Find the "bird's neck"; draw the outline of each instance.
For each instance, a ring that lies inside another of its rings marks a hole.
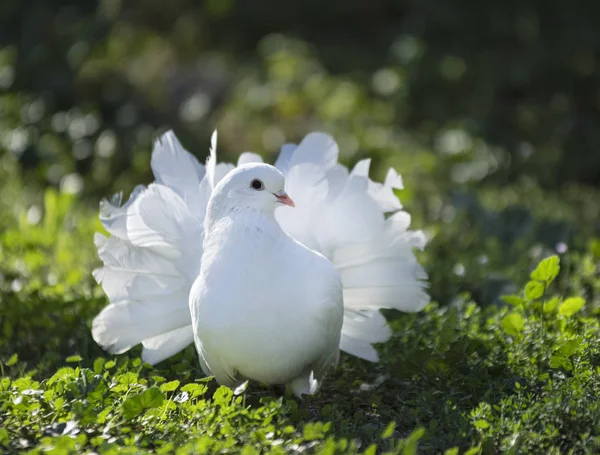
[[[224,215],[214,218],[208,217],[205,221],[205,227],[204,250],[221,250],[228,247],[250,248],[254,247],[263,248],[269,245],[277,244],[284,233],[273,215],[264,211],[251,208],[245,208],[227,211]]]

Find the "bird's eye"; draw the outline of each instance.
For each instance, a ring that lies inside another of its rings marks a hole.
[[[253,179],[255,180],[252,180],[251,185],[252,188],[258,191],[264,190],[264,184],[261,180],[257,179]]]

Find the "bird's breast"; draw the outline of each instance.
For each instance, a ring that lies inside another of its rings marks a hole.
[[[196,286],[198,290],[192,302],[196,337],[204,349],[226,362],[246,377],[269,383],[281,383],[292,379],[311,363],[316,361],[327,348],[327,336],[318,320],[320,316],[311,301],[310,286],[300,263],[290,259],[286,253],[271,245],[265,250],[248,248],[235,262],[224,255],[211,261],[210,270],[205,270]]]

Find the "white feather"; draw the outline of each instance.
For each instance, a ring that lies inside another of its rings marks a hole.
[[[206,163],[206,174],[207,180],[210,185],[211,189],[215,187],[216,184],[215,179],[216,170],[217,162],[216,152],[217,148],[217,131],[215,130],[211,137],[211,142],[210,153]]]
[[[174,355],[193,343],[193,332],[191,324],[148,339],[143,341],[142,357],[142,361],[152,364],[158,363]]]
[[[376,201],[384,213],[400,210],[402,207],[399,200],[395,195],[393,189],[397,188],[398,180],[394,177],[392,168],[388,173],[388,177],[385,184],[374,182],[368,179],[371,161],[370,159],[366,159],[359,162],[352,171],[352,175],[367,178],[368,182],[368,193],[374,201]]]
[[[374,347],[366,340],[359,338],[354,338],[348,335],[343,327],[340,340],[340,349],[345,352],[362,359],[373,362],[378,362],[379,356]]]
[[[191,323],[187,299],[191,285],[199,271],[203,234],[202,222],[210,192],[202,196],[199,180],[206,181],[202,168],[181,146],[171,134],[167,133],[155,146],[153,157],[153,170],[161,184],[152,184],[148,188],[137,186],[127,203],[120,207],[120,196],[101,203],[101,221],[112,237],[107,238],[99,234],[94,237],[99,256],[105,266],[94,271],[95,278],[101,284],[111,303],[94,321],[92,332],[95,340],[111,352],[122,352],[141,342],[148,344],[144,356],[148,361],[157,362],[177,352],[193,341],[188,337],[184,337],[178,329]]]
[[[198,220],[194,218],[181,198],[171,188],[158,184],[151,184],[148,188],[140,189],[136,194],[136,198],[119,208],[104,203],[101,219],[105,228],[109,233],[128,241],[135,246],[150,249],[166,257],[179,257],[181,253],[179,247],[190,232],[197,232],[200,228]]]
[[[263,161],[262,157],[259,155],[255,153],[249,152],[244,152],[239,156],[237,164],[238,167],[245,164],[257,162],[258,163],[262,163]]]
[[[295,166],[289,171],[286,180],[286,191],[293,196],[296,206],[294,210],[281,209],[276,212],[277,219],[284,231],[305,245],[318,251],[322,250],[319,241],[312,228],[312,224],[319,221],[315,218],[320,215],[320,209],[326,198],[328,189],[328,184],[325,174],[320,167],[310,164],[305,163]]]
[[[129,207],[136,201],[140,194],[144,191],[146,187],[142,185],[138,185],[134,189],[128,200],[125,204],[121,205],[122,195],[121,193],[114,195],[111,200],[105,199],[100,202],[100,211],[99,218],[105,229],[111,234],[123,239],[127,239],[127,233],[126,214]]]
[[[309,134],[303,139],[295,150],[291,154],[289,162],[291,167],[304,163],[316,164],[326,171],[336,164],[339,153],[338,146],[331,136],[320,132],[314,132]]]
[[[93,320],[92,333],[95,341],[112,354],[118,354],[124,352],[143,341],[185,326],[189,325],[191,321],[187,300],[188,300],[188,292],[180,292],[167,296],[160,296],[146,299],[142,301],[128,301],[113,303],[104,308],[100,314]]]
[[[274,165],[278,169],[286,176],[291,166],[291,158],[294,152],[297,148],[297,145],[292,143],[287,143],[282,146],[278,157]]]
[[[205,174],[204,166],[200,164],[196,158],[184,149],[172,131],[163,134],[160,139],[155,142],[151,160],[151,167],[155,177],[156,182],[169,187],[185,200],[186,195],[195,193],[200,182]]]
[[[228,163],[220,163],[216,165],[214,183],[216,186],[229,172],[235,168],[234,164]]]
[[[208,197],[199,197],[199,186],[205,175],[205,169],[194,156],[184,149],[171,130],[155,142],[151,160],[151,167],[157,182],[172,189],[184,201],[192,213],[202,213],[208,201]]]
[[[395,169],[391,168],[388,171],[384,185],[395,189],[399,189],[400,190],[404,188],[403,183],[401,176],[397,173]]]
[[[328,196],[327,194],[329,200],[335,200],[345,187],[348,181],[349,175],[349,171],[344,165],[337,164],[328,170],[326,174],[329,187]]]
[[[125,240],[115,237],[107,238],[100,234],[95,234],[95,242],[99,256],[105,266],[94,271],[94,276],[97,282],[102,285],[103,289],[111,301],[115,302],[126,299],[138,299],[155,295],[161,295],[170,294],[184,286],[185,280],[172,262],[147,248],[135,247]]]
[[[386,319],[377,311],[355,311],[346,309],[344,315],[344,333],[351,338],[357,339],[361,339],[369,343],[381,343],[387,341],[391,335],[391,331],[387,325]]]
[[[334,254],[335,250],[341,246],[371,239],[378,236],[383,230],[385,218],[377,204],[368,193],[368,179],[364,177],[351,175],[348,179],[344,188],[333,200],[328,199],[318,217],[319,222],[312,227],[314,234],[319,240],[323,252],[329,259]]]

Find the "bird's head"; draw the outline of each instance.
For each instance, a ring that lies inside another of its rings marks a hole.
[[[273,214],[276,208],[283,205],[294,207],[294,203],[284,190],[285,178],[281,172],[271,165],[260,163],[250,163],[238,167],[227,174],[216,186],[211,197],[211,203],[222,209],[241,210],[247,208],[258,210],[268,213]]]

